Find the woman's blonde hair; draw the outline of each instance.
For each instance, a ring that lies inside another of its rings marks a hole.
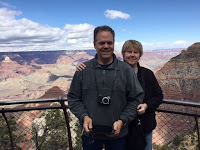
[[[138,41],[134,40],[128,40],[123,44],[122,51],[121,51],[123,58],[125,53],[128,49],[133,48],[134,48],[139,51],[140,57],[143,55],[143,48],[142,44]]]

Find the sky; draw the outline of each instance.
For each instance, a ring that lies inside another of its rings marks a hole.
[[[0,52],[23,51],[36,51],[59,50],[75,50],[94,49],[93,42],[93,32],[95,27],[103,25],[109,25],[115,32],[115,50],[120,51],[124,42],[130,39],[141,41],[144,50],[166,49],[177,48],[186,48],[196,42],[200,42],[200,0],[103,0],[99,1],[91,0],[0,0]]]

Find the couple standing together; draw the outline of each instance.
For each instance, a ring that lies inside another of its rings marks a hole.
[[[133,140],[131,135],[134,135],[130,129],[134,127],[133,123],[138,117],[143,125],[143,129],[145,136],[145,141],[146,145],[144,149],[147,150],[152,150],[152,130],[156,128],[155,112],[156,108],[162,103],[163,96],[162,91],[152,71],[146,68],[140,66],[138,62],[143,53],[143,49],[140,42],[133,40],[129,40],[125,42],[122,48],[122,54],[124,62],[117,59],[114,53],[115,32],[108,26],[100,26],[95,28],[94,33],[94,47],[97,53],[94,58],[84,63],[82,63],[76,68],[80,70],[75,72],[67,97],[70,110],[79,119],[82,132],[83,130],[82,143],[83,150],[101,150],[105,147],[105,150],[140,150],[138,149],[134,149]]]

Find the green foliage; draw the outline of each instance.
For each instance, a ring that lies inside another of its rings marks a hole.
[[[191,144],[193,144],[194,146],[195,142],[195,136],[193,132],[191,135]]]
[[[0,116],[0,149],[3,150],[9,150],[11,149],[10,138],[9,134],[8,127],[5,120],[1,114]],[[13,141],[13,145],[15,150],[21,150],[21,148],[17,145],[23,142],[24,140],[24,136],[26,135],[20,135],[12,134],[17,130],[17,126],[16,121],[14,116],[10,115],[8,116],[7,117],[8,123],[10,127]]]
[[[75,149],[80,150],[82,147],[82,143],[81,134],[79,121],[77,120],[76,124],[74,125],[76,126],[75,129],[75,133],[77,134],[75,138],[76,139],[75,148]]]
[[[63,112],[59,110],[52,110],[42,115],[40,118],[44,117],[45,124],[41,127],[40,128],[37,126],[40,126],[40,122],[36,125],[33,124],[32,127],[32,133],[33,135],[32,140],[35,144],[36,149],[39,150],[49,150],[47,149],[56,150],[66,150],[68,146],[68,140],[67,129],[65,120]],[[39,136],[39,132],[43,132],[43,134]]]
[[[180,150],[189,150],[186,148],[180,148]]]
[[[180,136],[176,136],[173,140],[173,146],[174,144],[177,148],[181,143],[181,142],[183,139],[184,138]]]
[[[162,145],[164,146],[156,145],[154,142],[153,144],[153,149],[156,150],[170,150],[170,148],[166,145]]]

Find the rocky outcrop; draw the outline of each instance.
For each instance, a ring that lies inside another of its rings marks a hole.
[[[11,53],[0,52],[0,100],[29,99],[35,99],[41,96],[46,91],[54,86],[59,86],[62,90],[67,91],[69,87],[72,77],[75,71],[75,67],[79,62],[86,61],[94,57],[96,50],[78,50],[76,51],[55,51],[21,52],[9,52]],[[141,59],[141,64],[150,69],[152,69],[161,65],[169,59],[169,57],[173,56],[181,50],[174,49],[172,50],[163,50],[145,51]],[[115,51],[116,57],[122,60],[121,52]]]
[[[157,70],[158,70],[167,62],[173,57],[178,55],[183,49],[163,49],[159,50],[150,50],[144,51],[144,52],[140,60],[140,64],[145,67],[150,69],[155,72],[157,72]]]
[[[35,68],[35,66],[28,65],[26,64],[22,64],[24,65],[17,63],[19,62],[14,61],[7,56],[4,58],[6,59],[1,62],[0,63],[0,80],[5,79],[3,80],[10,78],[15,78],[19,77],[20,73],[22,75],[27,75],[35,72],[37,68]]]
[[[180,54],[175,57],[171,58],[161,69],[156,72],[156,76],[163,91],[164,97],[166,99],[185,100],[187,101],[200,102],[200,41],[199,43],[195,43],[186,49],[188,50],[183,50]],[[177,134],[182,137],[188,134],[192,131],[195,125],[195,122],[193,118],[179,115],[162,113],[157,113],[157,121],[158,125],[154,133],[154,143],[161,145],[166,144],[170,142],[174,139]],[[170,105],[165,105],[163,104],[159,107],[169,110],[174,110],[183,112],[187,112],[200,113],[197,109],[189,107],[181,107]],[[163,141],[160,140],[158,144],[157,139],[163,139]]]
[[[25,139],[26,141],[20,144],[20,147],[24,150],[30,149],[32,146],[31,142],[30,141],[32,137],[32,123],[43,111],[36,110],[34,111],[29,111],[28,113],[26,112],[21,112],[21,114],[17,120],[17,125],[18,129],[16,133],[14,134],[25,135]],[[39,98],[39,99],[54,98],[59,98],[60,96],[65,97],[66,97],[66,93],[62,90],[59,87],[55,86],[45,92],[45,94],[40,97]],[[34,104],[27,104],[18,106],[15,108],[19,108],[36,107],[40,107],[49,106],[52,104],[50,103],[38,103]]]
[[[70,79],[71,79],[75,71],[75,65],[70,64],[35,64],[37,63],[33,62],[30,64],[26,63],[22,65],[17,62],[12,60],[14,58],[6,56],[4,60],[0,63],[0,100],[13,100],[22,99],[20,100],[27,99],[36,99],[43,95],[45,91],[49,89],[54,86],[59,86],[62,90],[67,91],[69,87],[70,83]]]
[[[194,44],[190,46],[187,50],[183,50],[180,54],[175,57],[171,58],[171,60],[164,65],[161,69],[156,72],[156,76],[159,81],[160,85],[163,90],[164,94],[164,98],[169,99],[175,99],[193,101],[200,101],[200,49],[200,43],[194,43]]]

